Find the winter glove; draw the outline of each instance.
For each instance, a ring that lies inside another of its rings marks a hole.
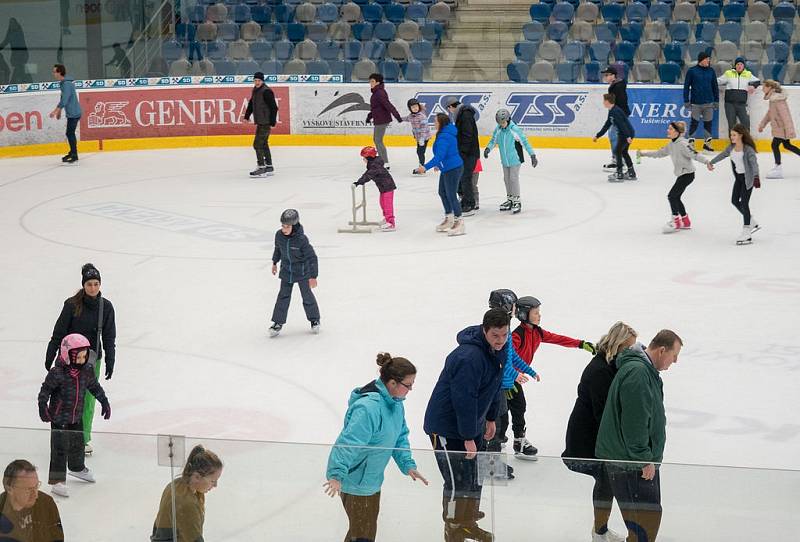
[[[533,167],[536,168],[538,165],[538,160],[536,156],[537,155],[531,155],[531,162]]]
[[[372,122],[372,115],[371,113],[367,115],[366,120],[366,124],[371,124]]]
[[[489,149],[488,147],[484,149],[483,155],[484,159],[488,159],[490,152],[490,147]]]
[[[755,188],[759,188],[761,187],[760,178],[758,175],[754,177],[754,186]]]
[[[42,405],[39,409],[39,413],[41,421],[47,423],[51,422],[51,418],[48,411],[47,405]]]
[[[515,383],[511,388],[505,391],[506,397],[509,400],[513,399],[514,395],[518,392],[517,384]]]
[[[579,348],[583,349],[589,352],[594,355],[596,354],[596,350],[595,345],[590,342],[586,341],[581,341],[579,345]]]
[[[102,408],[101,413],[104,419],[106,420],[110,419],[111,415],[111,409],[110,404],[107,400],[102,404]]]
[[[105,378],[106,380],[110,380],[113,374],[114,367],[114,363],[112,362],[108,362],[107,360],[105,371]]]

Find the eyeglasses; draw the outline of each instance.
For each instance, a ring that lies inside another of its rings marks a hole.
[[[405,384],[404,382],[400,381],[398,381],[398,385],[399,384],[406,388],[407,390],[411,391],[413,388],[413,384],[411,385]]]
[[[38,492],[41,486],[41,482],[38,482],[35,487],[12,486],[13,489],[18,490],[21,492],[27,492],[32,494],[33,493]]]

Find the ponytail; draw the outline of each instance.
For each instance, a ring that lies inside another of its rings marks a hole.
[[[390,380],[400,382],[409,375],[415,375],[417,372],[416,368],[410,361],[405,358],[399,357],[393,357],[388,353],[382,352],[377,355],[376,363],[380,368],[380,378],[382,382],[386,383]]]
[[[188,479],[191,475],[196,473],[200,476],[208,476],[222,469],[223,463],[215,453],[207,450],[201,445],[197,445],[190,452],[182,473],[183,478]]]

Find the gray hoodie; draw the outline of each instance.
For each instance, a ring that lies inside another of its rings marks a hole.
[[[692,162],[694,160],[704,164],[708,164],[708,159],[704,156],[695,152],[684,137],[682,136],[670,141],[667,145],[656,151],[648,152],[641,152],[641,156],[653,158],[661,158],[669,156],[673,163],[675,176],[680,176],[686,174],[695,172],[695,168]]]
[[[759,176],[759,171],[756,152],[753,148],[748,145],[744,145],[743,147],[745,170],[746,189],[753,189],[755,177]],[[734,148],[734,147],[731,143],[728,147],[710,161],[712,165],[717,163],[730,156],[730,155]]]

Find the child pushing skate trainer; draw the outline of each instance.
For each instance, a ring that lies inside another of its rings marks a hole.
[[[390,173],[384,166],[383,159],[378,156],[377,148],[369,146],[362,148],[360,154],[367,166],[367,170],[358,180],[353,183],[356,186],[363,185],[370,181],[374,181],[380,193],[379,202],[384,217],[384,221],[380,229],[387,232],[395,231],[395,225],[394,207],[393,202],[396,185]]]

